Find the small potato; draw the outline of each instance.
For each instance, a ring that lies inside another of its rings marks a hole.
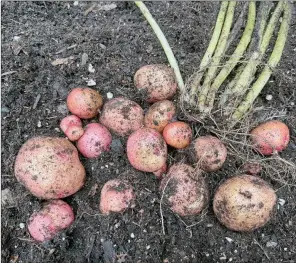
[[[246,175],[242,175],[228,178],[224,183],[220,185],[215,194],[213,204],[214,212],[219,221],[228,228],[237,231],[251,231],[263,226],[269,221],[276,204],[276,196],[275,192],[267,182],[256,176]]]
[[[109,129],[113,132],[120,136],[128,136],[133,132],[143,127],[144,115],[143,109],[135,102],[123,97],[119,97],[111,100],[104,104],[100,118],[100,122]]]
[[[177,83],[175,77],[174,71],[169,66],[158,64],[153,65],[147,65],[140,68],[135,74],[134,79],[134,83],[137,89],[144,91],[148,102],[153,102],[160,101],[172,98],[176,92],[177,88]]]
[[[205,171],[210,172],[219,170],[223,165],[226,159],[227,155],[227,150],[223,143],[217,138],[212,136],[201,136],[196,139],[193,143],[195,151],[196,159],[199,164],[200,168]]]
[[[141,171],[148,172],[154,172],[159,170],[166,164],[167,156],[167,146],[165,142],[160,133],[153,129],[147,128],[143,128],[136,131],[129,136],[127,143],[127,153],[128,159],[132,166],[137,169]]]
[[[169,124],[164,128],[163,132],[163,136],[167,144],[173,147],[178,149],[182,149],[186,147],[191,143],[192,137],[192,131],[189,125],[184,122],[178,121],[177,122],[173,122]]]
[[[201,175],[201,170],[196,170],[190,166],[186,164],[175,164],[169,168],[167,175],[163,178],[161,182],[160,189],[167,203],[173,211],[181,216],[186,216],[195,215],[201,212],[203,208],[207,205],[208,199],[208,188],[206,183]]]
[[[84,129],[82,127],[74,125],[70,125],[66,131],[65,130],[65,134],[70,141],[75,141],[79,140],[84,133]]]
[[[69,115],[65,117],[61,120],[60,125],[61,130],[65,133],[66,131],[69,127],[69,126],[73,125],[75,126],[82,127],[82,123],[79,117],[78,117],[74,115]]]
[[[104,214],[108,215],[111,212],[115,212],[119,213],[123,212],[128,208],[133,206],[135,197],[134,190],[132,186],[127,182],[123,180],[118,179],[114,179],[107,182],[103,187],[101,193],[100,207],[100,211]]]
[[[30,234],[36,241],[43,242],[48,241],[54,238],[58,233],[67,228],[73,223],[74,219],[74,214],[71,207],[65,202],[61,200],[51,200],[39,211],[32,214],[29,220],[28,225],[28,229]]]
[[[286,148],[289,142],[290,138],[290,134],[289,129],[286,124],[280,121],[272,120],[261,124],[255,128],[250,132],[252,141],[254,146],[254,149],[263,155],[270,155],[276,152],[280,152]]]
[[[103,100],[101,95],[95,90],[90,88],[75,88],[68,94],[67,101],[67,105],[69,110],[72,114],[76,115],[80,118],[85,119],[90,119],[96,116],[101,108],[103,104]]]
[[[29,139],[20,149],[16,158],[14,170],[16,178],[20,182],[34,195],[43,199],[55,199],[67,197],[75,193],[83,186],[85,178],[85,170],[79,159],[78,152],[75,146],[66,139],[65,138],[47,137],[34,137],[36,138]]]
[[[145,127],[154,129],[161,133],[165,127],[165,126],[169,124],[169,123],[175,115],[176,114],[176,110],[174,105],[171,101],[167,100],[163,100],[165,101],[160,101],[155,103],[151,106],[146,114],[144,119],[144,123]]]
[[[77,147],[78,149],[84,157],[91,158],[96,158],[102,154],[103,152],[108,151],[110,150],[110,146],[112,141],[112,137],[110,133],[107,129],[107,128],[102,125],[98,123],[89,123],[85,128],[84,134],[82,136],[78,141],[77,143]]]
[[[152,173],[159,179],[161,179],[164,174],[166,173],[167,169],[167,164],[165,163],[162,168]]]

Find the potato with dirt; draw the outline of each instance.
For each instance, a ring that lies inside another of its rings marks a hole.
[[[181,216],[187,216],[196,215],[200,213],[204,209],[208,202],[209,195],[208,191],[208,187],[202,175],[202,171],[194,168],[186,164],[178,163],[170,167],[166,176],[162,179],[160,187],[161,195],[163,195],[165,201],[174,212]]]
[[[103,187],[101,193],[100,206],[100,210],[103,214],[107,215],[111,213],[111,212],[120,213],[124,212],[127,209],[133,206],[134,204],[135,199],[135,195],[133,187],[126,181],[121,179],[115,179],[107,182]]]
[[[175,94],[177,90],[177,84],[174,72],[171,68],[165,65],[159,64],[154,64],[152,65],[147,65],[140,68],[135,74],[134,79],[134,83],[136,87],[139,91],[143,92],[143,95],[147,101],[151,103],[166,100],[172,98]]]
[[[222,141],[217,138],[213,136],[208,135],[206,136],[201,136],[194,140],[193,142],[194,152],[197,164],[203,170],[209,172],[211,172],[219,170],[223,165],[226,159],[227,155],[227,150],[225,146],[222,142]]]
[[[127,153],[128,159],[132,166],[138,170],[146,172],[155,172],[161,169],[165,166],[167,159],[167,146],[163,138],[160,133],[153,129],[149,128],[143,128],[136,131],[129,136],[127,143]]]
[[[30,217],[28,224],[28,230],[31,236],[37,241],[41,242],[45,242],[50,240],[54,238],[58,233],[67,228],[74,222],[74,214],[72,208],[65,202],[61,200],[51,200],[43,206],[41,210],[33,213]]]
[[[75,115],[68,115],[61,120],[60,125],[61,130],[62,130],[70,141],[76,141],[83,135],[84,131],[84,130],[82,127],[82,123],[80,119],[80,118]]]
[[[111,100],[104,104],[100,118],[100,122],[110,130],[116,134],[120,136],[127,136],[144,126],[144,111],[136,102],[132,101],[127,98],[123,97],[118,97]]]
[[[72,114],[76,115],[80,118],[85,119],[90,119],[98,115],[99,111],[103,105],[103,101],[102,97],[99,92],[93,89],[89,88],[75,88],[71,90],[72,91],[68,94],[67,101],[67,105],[69,110]]]
[[[270,219],[275,208],[277,198],[275,192],[269,184],[259,177],[245,174],[239,176],[235,176],[228,179],[218,187],[214,197],[213,206],[215,215],[223,225],[232,230],[245,232],[252,231],[265,225]]]
[[[42,199],[55,199],[67,197],[75,193],[84,185],[85,177],[85,170],[79,159],[78,152],[74,145],[65,138],[51,137],[36,137],[30,139],[22,146],[17,155],[14,168],[15,175],[18,181],[22,184],[35,196]]]
[[[271,154],[283,151],[287,146],[289,142],[290,138],[290,132],[288,126],[282,122],[277,120],[272,120],[261,124],[255,128],[250,132],[253,145],[254,149],[263,155],[271,155]]]
[[[162,133],[163,130],[175,116],[176,112],[176,108],[172,102],[168,100],[163,100],[165,101],[160,101],[155,103],[151,106],[150,107],[145,115],[144,122],[145,127],[154,129],[161,133]]]
[[[84,157],[89,158],[96,158],[100,156],[103,152],[106,152],[110,150],[110,146],[112,141],[112,137],[111,134],[106,127],[98,123],[89,123],[85,128],[85,132],[77,142],[77,147],[79,151]]]

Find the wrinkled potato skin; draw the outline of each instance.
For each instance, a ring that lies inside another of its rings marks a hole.
[[[33,238],[37,241],[42,242],[48,241],[54,238],[59,232],[68,227],[73,223],[74,219],[74,214],[71,207],[68,204],[61,200],[51,200],[39,211],[32,214],[28,222],[28,228],[29,232]]]
[[[169,123],[175,115],[176,114],[176,110],[174,105],[171,101],[167,100],[163,100],[165,101],[160,101],[155,103],[151,106],[146,114],[144,119],[144,123],[145,127],[154,129],[161,133],[165,127],[165,126],[169,124]]]
[[[141,171],[148,172],[154,172],[162,168],[166,164],[167,156],[167,146],[165,142],[160,133],[153,129],[147,128],[143,128],[136,131],[129,136],[127,143],[127,153],[128,159],[132,166],[137,169]]]
[[[127,208],[131,207],[134,203],[135,196],[133,187],[127,182],[123,180],[118,179],[114,179],[107,182],[103,187],[101,192],[100,207],[100,211],[104,214],[108,215],[111,212],[115,212],[119,213],[124,212]]]
[[[21,148],[16,158],[14,171],[17,179],[20,182],[35,196],[44,199],[54,199],[63,198],[71,195],[78,191],[83,186],[85,178],[85,170],[79,159],[77,149],[66,138],[46,137],[34,137],[36,138],[29,139]]]
[[[103,104],[103,100],[101,95],[95,90],[90,88],[75,88],[68,94],[67,101],[67,105],[69,110],[72,114],[76,115],[80,118],[85,119],[89,119],[94,117],[97,115]]]
[[[265,181],[258,177],[249,175],[241,175],[230,178],[220,185],[215,194],[213,204],[214,211],[216,216],[221,223],[228,228],[237,231],[252,231],[266,224],[270,219],[276,203],[276,195],[274,190]]]
[[[78,141],[77,143],[77,147],[79,151],[84,157],[91,158],[96,158],[102,154],[103,152],[108,151],[110,150],[110,146],[112,141],[112,137],[110,133],[107,128],[102,125],[98,123],[89,123],[85,128],[84,134],[82,136]]]
[[[217,138],[213,136],[201,136],[196,139],[193,143],[195,151],[197,161],[199,164],[201,169],[208,172],[211,172],[219,170],[223,165],[226,159],[227,155],[227,150],[224,144]]]
[[[104,104],[100,118],[100,122],[110,130],[120,136],[128,136],[133,132],[143,127],[144,117],[144,112],[142,108],[135,102],[123,97],[119,97],[111,100]]]
[[[208,192],[208,187],[204,179],[201,175],[201,170],[196,170],[192,167],[186,164],[175,164],[169,168],[167,175],[162,179],[160,187],[161,192],[165,191],[164,196],[168,204],[172,210],[176,213],[181,216],[186,216],[195,215],[201,212],[203,208],[207,205],[209,193]]]
[[[167,144],[173,147],[178,149],[182,149],[186,147],[191,143],[192,137],[192,131],[190,127],[187,123],[179,121],[175,122],[173,122],[169,124],[164,128],[163,132],[163,136]]]
[[[286,124],[280,121],[274,120],[272,121],[268,121],[259,125],[251,131],[251,138],[253,142],[255,150],[264,155],[270,155],[275,152],[279,152],[285,149],[289,142],[290,138],[290,134],[289,129]]]
[[[151,103],[168,99],[172,98],[176,92],[177,88],[177,84],[174,72],[171,68],[165,65],[157,64],[152,65],[147,65],[140,68],[135,74],[134,79],[134,83],[137,89],[144,91],[146,96],[146,100]]]

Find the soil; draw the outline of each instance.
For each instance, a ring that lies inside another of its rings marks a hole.
[[[135,90],[133,83],[133,76],[136,70],[143,65],[155,63],[167,63],[165,55],[153,32],[133,2],[100,3],[90,2],[47,2],[1,2],[2,56],[1,97],[2,107],[1,125],[2,135],[2,258],[3,262],[53,262],[57,263],[76,262],[162,262],[167,263],[178,262],[283,262],[296,263],[296,187],[281,184],[266,177],[276,190],[280,201],[272,219],[266,226],[251,233],[239,233],[228,230],[218,222],[213,213],[211,205],[214,191],[222,180],[234,174],[241,164],[228,158],[222,170],[206,175],[210,189],[210,204],[201,217],[180,218],[163,205],[163,223],[165,234],[163,234],[160,210],[159,182],[154,176],[134,170],[129,164],[124,151],[126,140],[113,135],[112,150],[101,157],[93,160],[81,158],[87,172],[86,184],[81,191],[65,199],[74,209],[76,220],[71,227],[46,244],[35,243],[29,236],[26,224],[31,213],[41,207],[42,201],[32,196],[14,177],[13,166],[16,155],[21,146],[27,139],[37,135],[64,136],[58,128],[60,120],[68,114],[65,99],[72,87],[85,86],[90,79],[96,82],[95,87],[107,101],[107,93],[111,92],[115,97],[125,95],[147,109],[147,104]],[[219,7],[218,2],[147,2],[148,7],[164,31],[180,65],[183,77],[187,80],[197,67],[209,41]],[[258,106],[266,108],[276,108],[280,114],[277,119],[289,120],[288,124],[291,132],[291,142],[282,157],[295,161],[296,138],[295,107],[296,59],[296,27],[294,18],[280,65],[257,101]],[[135,207],[122,214],[102,215],[98,211],[101,188],[106,181],[115,178],[124,178],[130,181],[136,189],[137,198]],[[273,95],[272,100],[265,100],[266,94]],[[170,164],[174,155],[171,149]],[[89,63],[96,71],[89,70]]]

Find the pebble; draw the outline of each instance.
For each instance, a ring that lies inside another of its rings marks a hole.
[[[131,238],[135,238],[135,237],[134,233],[132,233],[130,234]]]
[[[278,201],[278,203],[282,206],[287,202],[283,199],[279,198]]]
[[[266,95],[266,99],[267,101],[271,101],[273,97],[273,96],[269,94],[270,95]]]
[[[88,66],[88,70],[90,73],[94,73],[95,72],[95,68],[91,65],[93,64],[89,64]]]
[[[86,81],[88,87],[89,86],[95,86],[96,84],[96,82],[92,79],[90,79]]]
[[[290,105],[293,106],[296,104],[293,102],[291,102]]]
[[[53,129],[58,132],[60,132],[60,129],[58,128]]]
[[[107,94],[107,98],[110,99],[114,98],[113,97],[113,93],[109,92]]]
[[[13,41],[19,41],[21,37],[19,36],[14,36],[13,39]]]
[[[209,228],[213,227],[213,224],[207,224],[206,227]]]
[[[285,248],[284,247],[284,251],[287,251],[289,249]]]
[[[78,1],[74,1],[73,5],[76,6],[78,6],[79,2]]]
[[[81,59],[81,66],[84,66],[86,63],[88,59],[88,54],[87,53],[83,53]]]
[[[2,107],[1,109],[1,113],[8,113],[11,111],[6,107]]]
[[[276,247],[277,246],[277,242],[272,241],[268,241],[266,244],[266,247]]]
[[[226,240],[230,243],[234,242],[232,241],[234,240],[228,237],[225,237]]]
[[[39,120],[37,124],[38,129],[39,128],[42,127],[41,121]]]
[[[20,223],[19,226],[22,230],[25,226],[25,224],[24,223]]]
[[[150,249],[150,245],[147,245],[146,248],[148,251]]]

